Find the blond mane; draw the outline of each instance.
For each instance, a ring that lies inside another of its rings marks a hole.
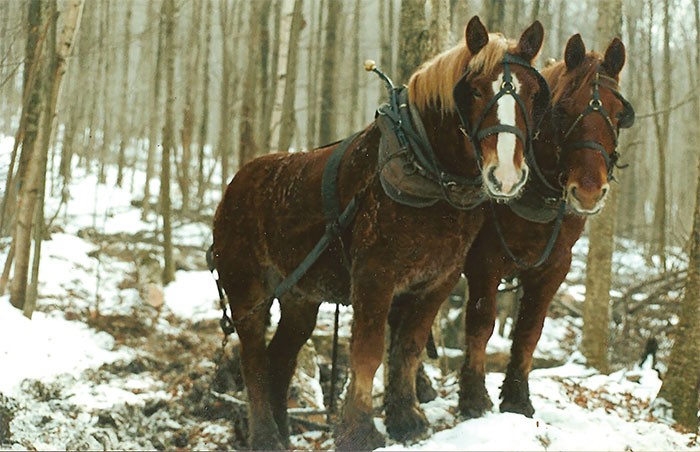
[[[515,48],[515,41],[509,40],[499,33],[491,33],[489,37],[489,42],[473,57],[464,42],[444,52],[439,54],[423,64],[411,77],[408,82],[409,100],[422,112],[430,108],[439,108],[442,114],[453,111],[455,107],[453,96],[453,88],[467,69],[475,73],[491,73],[502,60],[506,52]]]

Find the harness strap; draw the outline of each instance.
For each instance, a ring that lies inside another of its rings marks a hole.
[[[532,269],[540,266],[550,257],[559,234],[566,210],[566,201],[561,201],[557,216],[553,228],[552,233],[545,247],[541,256],[533,263],[527,263],[514,254],[507,244],[500,224],[498,220],[494,205],[492,202],[489,203],[494,222],[495,227],[498,238],[503,249],[509,258],[522,270]]]
[[[299,281],[333,241],[339,238],[342,231],[353,219],[357,210],[357,199],[353,197],[344,210],[340,213],[339,197],[337,187],[337,177],[339,167],[342,157],[349,148],[351,144],[360,133],[360,131],[347,138],[336,147],[326,164],[323,175],[321,192],[324,215],[326,222],[326,229],[324,234],[295,270],[290,273],[275,289],[273,293],[273,298],[279,298]]]

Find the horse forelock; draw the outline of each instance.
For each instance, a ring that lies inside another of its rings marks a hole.
[[[418,109],[422,113],[430,109],[438,109],[442,115],[455,111],[455,104],[453,96],[453,89],[466,70],[475,73],[491,74],[501,62],[506,52],[515,48],[516,42],[506,39],[501,33],[491,33],[489,37],[489,42],[473,57],[464,42],[437,55],[421,65],[419,69],[413,73],[408,83],[409,99]]]
[[[602,56],[596,52],[591,51],[586,54],[582,63],[574,70],[569,73],[567,72],[565,63],[561,61],[543,70],[542,74],[550,85],[553,104],[575,102],[580,96],[586,98],[590,97],[590,87],[603,61]],[[618,79],[605,76],[617,83]]]

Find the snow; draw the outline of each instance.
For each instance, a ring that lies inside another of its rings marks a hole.
[[[173,313],[180,317],[188,318],[195,321],[205,319],[217,319],[221,317],[221,312],[217,302],[213,302],[218,299],[218,293],[216,289],[215,282],[209,271],[178,271],[176,274],[176,280],[165,288],[165,304]],[[203,300],[212,300],[208,303]]]
[[[84,370],[104,363],[126,358],[127,350],[115,350],[114,339],[108,333],[93,331],[82,322],[68,321],[60,317],[60,313],[56,312],[47,315],[41,312],[36,312],[31,321],[10,305],[8,296],[0,297],[0,360],[2,367],[0,374],[0,392],[9,395],[18,394],[20,383],[27,378],[47,380],[65,373],[77,376]]]
[[[59,228],[43,246],[37,309],[30,321],[9,304],[9,296],[0,297],[0,419],[4,402],[14,410],[9,441],[0,444],[1,450],[130,449],[153,449],[174,443],[172,437],[186,430],[187,447],[204,451],[226,448],[234,432],[229,419],[213,419],[195,424],[161,410],[144,417],[140,413],[147,405],[176,399],[179,395],[148,371],[135,371],[117,375],[104,370],[104,364],[132,363],[135,358],[152,357],[147,351],[126,345],[123,337],[90,327],[86,319],[98,316],[118,315],[141,318],[145,326],[175,340],[196,322],[219,319],[218,296],[212,277],[203,267],[177,270],[175,281],[163,289],[163,308],[150,307],[129,280],[139,268],[139,262],[126,261],[108,244],[93,241],[82,232],[91,228],[102,234],[145,234],[157,237],[158,220],[153,216],[144,221],[132,202],[142,190],[143,175],[138,171],[133,178],[136,187],[114,188],[115,170],[108,167],[108,184],[98,184],[95,176],[76,168],[68,205],[60,205],[57,195],[47,199],[47,217],[60,210],[56,223]],[[496,408],[479,419],[463,420],[457,415],[458,375],[444,372],[428,362],[426,370],[440,394],[437,399],[422,405],[434,431],[424,440],[401,445],[390,440],[385,450],[700,450],[696,436],[676,431],[652,406],[661,384],[657,372],[648,366],[621,369],[606,375],[585,366],[585,358],[562,345],[571,337],[575,346],[581,331],[581,319],[563,317],[547,319],[534,357],[552,358],[566,363],[553,368],[533,370],[530,377],[531,398],[536,410],[533,419],[496,410],[503,373],[491,372],[486,375],[487,388]],[[587,239],[577,242],[572,270],[559,292],[579,306],[585,297],[584,276]],[[634,243],[622,242],[614,260],[619,275],[633,279],[656,272],[639,254]],[[205,250],[210,240],[209,225],[193,222],[177,225],[174,232],[177,243]],[[291,437],[296,449],[334,448],[329,433],[311,430]],[[296,372],[309,392],[312,406],[323,404],[318,365],[313,372]],[[336,305],[324,303],[320,308],[316,335],[331,335]],[[489,353],[510,351],[509,323],[502,338],[495,333],[488,345]],[[340,336],[350,337],[352,307],[340,306]],[[163,437],[140,436],[140,425],[156,424]],[[8,155],[13,139],[0,136],[0,156]],[[203,356],[196,365],[207,373],[214,368],[214,363]],[[375,393],[383,391],[383,367],[375,377]],[[441,356],[460,356],[462,350],[441,348]],[[0,262],[6,258],[7,241],[0,242]],[[159,247],[141,245],[160,259]],[[275,302],[272,318],[273,324],[279,319],[279,307]],[[375,421],[384,432],[382,416]],[[682,264],[681,256],[670,265]]]

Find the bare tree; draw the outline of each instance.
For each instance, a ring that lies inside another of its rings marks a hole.
[[[399,54],[396,80],[401,83],[406,83],[411,75],[426,58],[429,51],[429,44],[428,33],[425,15],[425,0],[403,0],[401,4],[399,30]]]
[[[233,56],[229,37],[231,32],[232,18],[230,2],[226,0],[219,3],[219,23],[223,39],[221,45],[221,84],[219,114],[219,130],[218,151],[220,159],[221,175],[221,187],[222,197],[226,188],[229,176],[229,154],[233,152],[231,129],[229,123],[231,116],[231,93]],[[242,8],[240,4],[237,7]]]
[[[120,123],[119,127],[120,141],[117,164],[117,176],[116,185],[120,187],[122,186],[124,168],[126,163],[126,149],[129,138],[129,134],[128,125],[130,116],[128,98],[129,100],[129,62],[131,43],[131,27],[132,5],[131,0],[127,0],[125,3],[124,43],[122,65],[123,65],[122,81],[122,97]]]
[[[54,117],[61,93],[62,82],[68,66],[68,59],[75,34],[80,24],[84,0],[71,0],[65,5],[64,26],[58,44],[58,48],[54,47],[50,50],[55,54],[54,64],[41,69],[42,72],[32,90],[36,90],[38,113],[36,121],[33,125],[36,129],[36,134],[27,164],[27,173],[19,195],[14,239],[15,257],[14,273],[11,286],[10,300],[14,307],[23,308],[26,316],[31,317],[33,309],[33,302],[25,306],[27,299],[27,284],[30,248],[33,228],[43,226],[35,224],[37,216],[35,209],[44,209],[41,205],[37,206],[44,180],[43,176],[48,149],[48,143],[54,124]],[[30,23],[43,23],[50,25],[51,21],[56,22],[55,5],[47,5],[48,14],[42,13],[39,0],[34,0],[29,6],[30,16],[40,14],[41,19],[33,18]],[[33,58],[41,58],[41,54],[36,54]],[[41,253],[35,253],[37,260]],[[47,57],[46,62],[51,60]]]
[[[337,67],[337,47],[338,37],[337,30],[339,26],[342,12],[342,3],[336,0],[327,0],[324,49],[323,52],[323,71],[321,85],[321,90],[323,97],[320,110],[321,120],[319,130],[319,139],[321,143],[328,143],[337,138],[337,89],[336,85],[337,81],[335,72]]]
[[[670,112],[666,111],[662,114],[653,116],[654,129],[658,146],[657,154],[658,176],[658,181],[654,211],[654,224],[653,228],[654,234],[651,245],[651,254],[660,256],[664,272],[666,268],[666,256],[665,258],[667,216],[666,157],[669,138],[669,128]],[[657,100],[657,89],[651,89],[650,98],[655,112],[660,108],[669,109],[671,98],[671,76],[670,23],[670,0],[662,2],[664,14],[663,19],[663,61],[664,73],[660,92],[661,100]],[[649,69],[647,70],[650,86],[656,87],[655,71],[652,67],[654,61],[652,37],[653,17],[653,10],[655,2],[648,1],[649,18],[648,47]]]
[[[283,151],[288,150],[291,146],[292,139],[294,135],[296,124],[295,104],[297,87],[297,74],[299,47],[299,40],[301,32],[305,25],[303,15],[303,0],[295,0],[290,31],[288,41],[288,46],[289,50],[286,63],[285,79],[283,100],[280,115],[279,141],[276,149]]]
[[[696,204],[690,242],[688,274],[681,308],[680,321],[674,332],[675,340],[669,361],[668,370],[665,376],[658,398],[664,399],[671,404],[674,419],[682,425],[692,431],[698,431],[698,405],[699,399],[698,388],[700,384],[700,167],[696,194]]]
[[[162,56],[163,22],[161,19],[157,4],[154,0],[149,3],[149,9],[148,16],[152,24],[158,24],[152,50],[155,57],[155,66],[153,74],[153,94],[150,119],[146,165],[144,191],[144,197],[142,205],[142,219],[145,220],[150,212],[150,201],[151,195],[150,186],[150,182],[153,177],[155,169],[156,152],[158,140],[158,132],[160,129],[160,120],[161,116],[160,107],[161,74],[162,68]]]
[[[171,176],[171,158],[175,144],[174,106],[175,100],[175,41],[175,0],[164,0],[162,15],[165,27],[164,40],[165,71],[166,97],[164,114],[163,143],[161,166],[160,195],[160,206],[163,225],[163,284],[166,285],[175,279],[175,268],[173,255],[171,205],[170,192]]]
[[[204,0],[205,12],[206,21],[205,26],[206,33],[205,35],[203,64],[202,71],[202,81],[201,114],[198,141],[199,146],[197,172],[197,197],[201,207],[206,186],[205,179],[205,148],[208,137],[209,125],[209,87],[211,79],[210,74],[210,58],[212,34],[211,33],[212,0]]]
[[[586,296],[583,312],[584,322],[582,344],[582,350],[590,365],[604,372],[607,371],[609,365],[608,356],[610,309],[610,292],[612,276],[611,270],[612,262],[616,197],[614,190],[609,194],[604,211],[590,221],[589,238],[589,247],[586,277]],[[598,12],[597,35],[599,39],[598,46],[602,47],[602,43],[607,44],[612,37],[619,36],[622,12],[622,0],[598,0]]]

